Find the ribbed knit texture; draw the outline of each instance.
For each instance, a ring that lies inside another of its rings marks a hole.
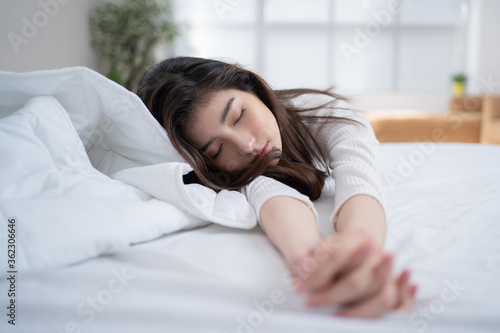
[[[287,196],[295,198],[306,203],[313,212],[317,220],[318,214],[313,204],[309,198],[293,188],[286,185],[274,179],[264,176],[260,176],[251,183],[242,189],[242,193],[246,195],[247,199],[255,209],[258,219],[260,225],[260,212],[263,204],[270,199],[277,196]]]
[[[324,152],[328,152],[329,162],[335,182],[335,198],[332,204],[333,211],[330,218],[335,228],[339,210],[348,199],[356,195],[363,194],[373,197],[385,208],[385,201],[381,189],[381,184],[377,166],[377,153],[379,144],[369,123],[364,114],[359,111],[338,109],[332,110],[323,109],[316,111],[309,111],[308,114],[315,115],[333,115],[356,120],[364,125],[353,122],[337,121],[325,124],[317,123],[310,124],[309,128]],[[267,177],[261,176],[241,190],[255,209],[260,222],[260,211],[263,204],[269,199],[276,196],[291,196],[304,202],[312,209],[317,217],[317,213],[313,204],[307,196],[301,194],[296,190],[278,181]],[[318,101],[321,103],[318,98],[312,99],[308,96],[299,97],[293,102],[300,106],[309,105],[317,105]],[[338,101],[337,106],[344,108],[351,108],[346,103]]]

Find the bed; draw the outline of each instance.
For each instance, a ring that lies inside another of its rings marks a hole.
[[[3,312],[0,327],[2,332],[357,332],[500,332],[500,174],[500,145],[422,142],[418,143],[382,143],[379,149],[379,166],[387,208],[388,233],[385,246],[388,251],[396,253],[395,270],[412,269],[411,281],[419,285],[414,310],[389,313],[378,319],[356,319],[331,316],[335,308],[309,309],[305,306],[305,295],[292,293],[290,275],[280,255],[256,223],[237,225],[224,224],[220,216],[185,213],[190,208],[169,204],[145,191],[112,177],[118,168],[116,163],[99,163],[96,151],[89,154],[93,165],[78,165],[79,172],[96,181],[109,182],[111,191],[94,193],[87,206],[76,196],[61,197],[60,188],[74,189],[89,181],[78,178],[71,182],[76,162],[64,151],[64,173],[53,181],[58,184],[51,193],[45,193],[47,182],[28,200],[22,196],[27,186],[24,182],[9,186],[9,180],[3,177],[0,195],[2,264],[0,287]],[[33,142],[36,135],[53,139],[47,143],[62,149],[78,137],[62,131],[51,133],[33,131],[32,138],[24,131],[12,132],[0,122],[1,168],[2,175],[24,171],[16,161],[30,162],[22,158],[43,158],[34,153],[24,154],[5,143],[7,134],[25,135],[27,142]],[[329,179],[321,197],[315,203],[319,216],[318,224],[323,234],[334,232],[327,219],[332,210],[335,190],[334,181]],[[16,268],[8,269],[9,219],[16,219]],[[227,214],[237,222],[255,218],[241,206],[238,215]],[[199,211],[208,203],[211,208],[225,203],[207,193]],[[39,103],[62,102],[76,99],[53,94]],[[0,96],[6,106],[13,93],[0,83]],[[40,125],[44,119],[52,120],[48,114],[41,118],[24,117],[27,123]],[[15,301],[15,326],[8,323],[11,299]],[[99,202],[117,215],[98,216]],[[81,139],[78,118],[71,116],[64,121],[70,122]],[[8,296],[11,275],[15,276],[15,297]],[[4,121],[16,113],[7,107],[1,110]],[[137,167],[141,162],[138,157],[129,167]],[[54,77],[54,72],[45,72],[37,75]],[[81,122],[89,125],[88,119],[81,118]],[[57,152],[49,151],[56,161]],[[227,196],[224,200],[240,199]]]

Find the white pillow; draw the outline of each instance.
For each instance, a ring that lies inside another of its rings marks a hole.
[[[153,117],[138,96],[96,72],[84,67],[71,67],[62,69],[38,71],[23,73],[0,72],[0,118],[8,115],[19,109],[32,97],[43,95],[50,95],[57,99],[61,105],[67,112],[95,168],[107,175],[128,167],[168,162],[185,162],[172,145],[165,131]],[[74,156],[76,162],[79,156]]]

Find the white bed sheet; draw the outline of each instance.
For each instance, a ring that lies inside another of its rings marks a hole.
[[[291,293],[286,267],[278,253],[259,228],[248,230],[233,229],[214,224],[190,230],[180,231],[149,242],[139,244],[75,265],[55,270],[42,270],[18,274],[17,318],[15,327],[6,324],[7,318],[2,313],[0,327],[2,332],[303,332],[500,332],[500,171],[500,147],[491,145],[439,143],[401,143],[380,145],[380,170],[387,202],[388,228],[386,247],[391,252],[402,243],[395,261],[396,271],[406,266],[412,270],[411,281],[419,285],[416,305],[412,311],[391,313],[376,319],[353,319],[330,316],[334,308],[315,310],[304,307],[304,295]],[[332,231],[327,221],[332,206],[334,187],[331,181],[321,198],[314,203],[318,209],[320,230],[325,234]],[[6,298],[7,282],[0,281],[1,300]]]

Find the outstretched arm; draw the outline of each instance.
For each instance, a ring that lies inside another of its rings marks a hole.
[[[311,209],[301,201],[292,197],[284,196],[276,196],[266,201],[260,210],[260,219],[262,227],[271,241],[282,254],[289,265],[302,258],[309,249],[317,244],[321,237],[317,227],[315,215]],[[373,246],[382,247],[385,239],[386,230],[385,213],[379,202],[368,195],[356,195],[346,201],[339,211],[337,226],[337,232],[341,234],[351,230],[364,230],[373,236]]]
[[[385,232],[385,222],[380,205],[376,200],[368,196],[360,195],[351,198],[340,208],[337,226],[340,230],[332,236],[322,237],[317,228],[315,214],[307,204],[300,200],[286,196],[276,196],[266,201],[260,211],[260,223],[269,238],[282,254],[294,276],[295,290],[300,291],[307,291],[311,294],[307,303],[311,306],[321,306],[350,304],[347,308],[343,308],[342,314],[363,317],[376,317],[389,310],[408,308],[412,306],[415,287],[407,284],[408,272],[403,272],[398,278],[391,272],[390,257],[380,250]],[[376,223],[371,223],[367,231],[364,223],[366,216],[359,214],[360,208],[373,219],[378,213],[380,220]],[[373,233],[380,236],[374,238]],[[383,226],[376,229],[375,225]]]
[[[290,266],[295,262],[302,259],[307,251],[318,243],[321,237],[316,224],[316,218],[312,210],[300,200],[287,196],[276,196],[266,201],[260,211],[260,217],[261,225],[268,237],[281,253]]]
[[[362,195],[356,195],[350,198],[343,204],[339,210],[336,228],[338,233],[342,233],[348,230],[352,230],[361,229],[366,231],[373,236],[374,244],[382,249],[386,235],[386,221],[385,212],[379,201],[370,196],[361,194]]]

